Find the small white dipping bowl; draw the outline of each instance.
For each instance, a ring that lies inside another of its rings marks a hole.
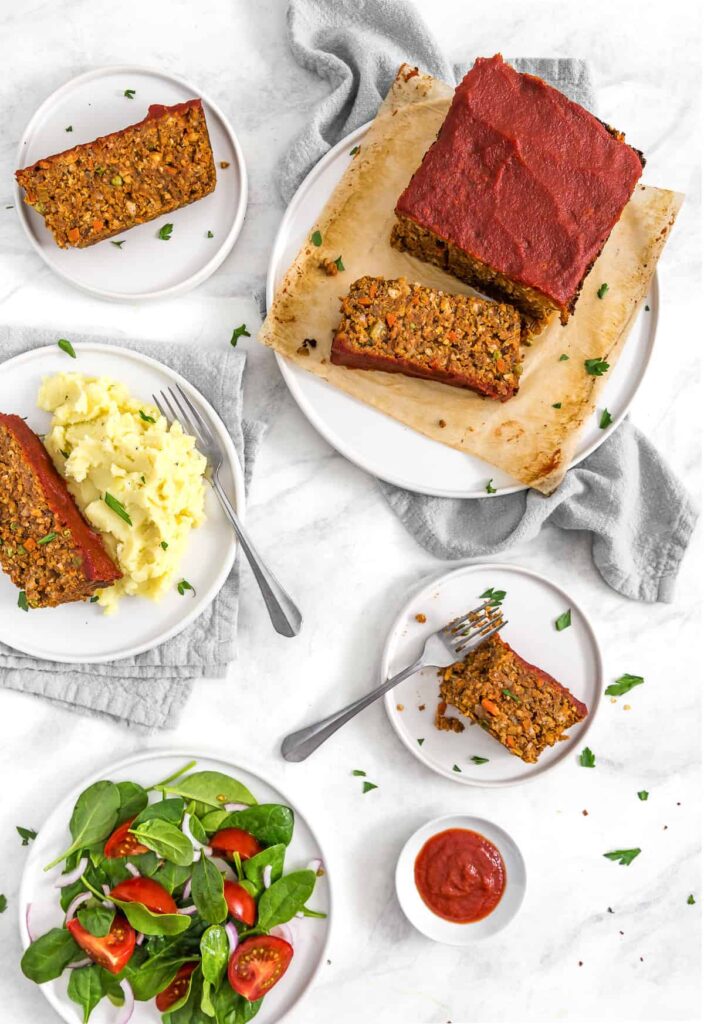
[[[398,859],[396,871],[396,889],[399,902],[408,920],[422,933],[435,941],[458,946],[469,945],[478,940],[491,937],[507,926],[519,910],[526,890],[526,868],[521,852],[511,836],[498,826],[486,820],[466,815],[450,815],[431,820],[418,829],[406,842]],[[415,884],[414,869],[416,858],[425,843],[432,837],[449,829],[464,829],[478,833],[495,845],[503,858],[506,870],[506,886],[500,902],[487,917],[473,923],[454,923],[434,914],[420,896]]]

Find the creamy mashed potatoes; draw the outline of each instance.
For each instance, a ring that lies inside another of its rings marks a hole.
[[[101,532],[106,547],[123,572],[123,579],[100,592],[99,602],[108,613],[115,610],[121,595],[138,595],[157,600],[172,586],[191,530],[203,523],[205,458],[195,449],[194,438],[184,434],[178,422],[170,426],[153,405],[135,400],[123,385],[106,377],[95,378],[76,373],[63,373],[44,379],[36,404],[52,415],[51,427],[43,442],[87,520]],[[125,511],[121,516],[115,502]]]

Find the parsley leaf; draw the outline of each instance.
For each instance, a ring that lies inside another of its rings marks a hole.
[[[244,323],[233,330],[233,332],[230,343],[235,348],[240,337],[251,337],[250,333],[247,329]]]
[[[620,677],[612,684],[605,689],[605,694],[611,696],[621,696],[627,693],[636,686],[644,683],[644,677],[626,673]]]
[[[606,858],[617,862],[621,865],[626,866],[631,865],[632,861],[641,853],[641,848],[633,848],[631,849],[618,850],[602,854]]]
[[[461,773],[461,770],[457,764],[455,764],[452,766],[452,770],[457,773]]]
[[[133,99],[135,95],[136,91],[137,90],[131,89],[126,89],[123,94],[126,98],[131,99]]]
[[[592,358],[584,361],[586,371],[589,375],[596,376],[602,376],[609,368],[608,362],[601,358]]]
[[[563,631],[571,626],[571,609],[569,609],[560,615],[555,621],[555,627],[557,631]]]
[[[606,428],[613,423],[613,419],[607,408],[603,408],[599,421],[599,426],[602,430]]]
[[[160,546],[161,546],[163,550],[167,550],[169,546],[167,542],[165,541],[161,541]]]
[[[321,246],[322,242],[322,235],[320,231],[316,229],[310,237],[310,241],[317,247]]]
[[[609,288],[608,283],[602,283],[597,291],[597,296],[599,299],[603,299],[607,292]]]
[[[591,768],[595,767],[595,756],[589,747],[585,747],[581,753],[579,759],[580,766]]]
[[[73,127],[74,126],[70,125],[65,128],[65,132],[73,132]]]
[[[490,478],[486,485],[486,494],[493,494],[497,493],[497,489],[492,486],[493,478]]]
[[[561,354],[558,361],[565,361],[569,360],[569,356],[567,354],[563,353],[564,354]]]
[[[192,591],[195,597],[196,592],[194,587],[186,580],[182,579],[177,585],[178,593],[182,596],[188,591]]]
[[[483,764],[488,763],[489,759],[475,755],[470,758],[470,759],[474,764],[479,765]]]
[[[20,609],[28,613],[29,607],[25,591],[21,590],[18,596],[18,600],[17,604]]]
[[[108,507],[129,525],[132,526],[132,521],[130,516],[122,504],[113,496],[109,492],[105,492],[104,500]]]
[[[341,272],[345,270],[341,255],[334,261],[335,266],[336,266],[338,271]]]
[[[209,238],[214,238],[214,234],[210,229],[207,233],[206,237]]]
[[[418,745],[421,746],[424,742],[424,738],[418,738],[417,741]]]
[[[642,801],[647,801],[649,796],[649,795],[648,791],[644,790],[640,790],[637,794],[639,800]]]
[[[6,910],[7,906],[7,899],[4,894],[0,894],[0,913],[2,913]]]
[[[125,240],[111,240],[111,244],[116,247],[121,248],[124,244]]]
[[[555,403],[551,406],[555,409],[561,409],[562,405],[561,401],[560,402]]]
[[[25,828],[20,826],[16,826],[16,829],[22,841],[22,846],[28,846],[30,841],[36,839],[37,833],[35,830]]]
[[[70,341],[66,339],[59,339],[57,342],[58,347],[72,358],[76,359],[76,353]]]
[[[349,153],[350,156],[354,156],[358,153],[360,149],[360,145],[355,145]]]
[[[351,774],[354,776],[360,776],[362,777],[366,776],[366,772],[364,770],[354,769],[356,770],[352,770]]]
[[[57,537],[57,533],[53,532],[52,531],[38,540],[37,544],[42,546],[52,542]]]
[[[694,897],[693,894],[690,894],[687,899],[687,901],[686,901],[688,905],[693,905],[697,902],[696,901]],[[4,908],[0,907],[0,910]]]
[[[154,417],[147,415],[144,411],[140,409],[139,414],[140,418],[145,422],[154,424],[156,421]]]
[[[164,240],[170,240],[173,229],[173,223],[167,223],[162,226],[159,230],[157,234],[159,239]]]
[[[486,599],[491,606],[496,606],[501,604],[506,595],[507,592],[503,590],[496,590],[493,588],[488,588],[480,597],[480,599]]]
[[[363,783],[363,788],[362,792],[365,794],[379,787],[377,785],[366,780]]]
[[[97,603],[99,600],[99,595],[96,594],[91,597],[89,603]]]

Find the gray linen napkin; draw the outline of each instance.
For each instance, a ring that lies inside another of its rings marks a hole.
[[[239,590],[239,571],[237,562],[216,599],[190,627],[157,648],[129,658],[105,664],[69,665],[32,658],[0,643],[0,686],[41,696],[57,704],[87,713],[103,716],[148,730],[175,727],[196,678],[222,678],[235,655]],[[263,427],[258,423],[242,422],[243,375],[246,356],[232,350],[188,349],[161,343],[120,340],[119,344],[159,360],[185,376],[217,410],[229,432],[249,482]],[[24,351],[56,342],[56,336],[43,330],[4,327],[0,329],[0,373],[3,361]],[[105,341],[109,339],[72,334],[72,342]]]
[[[626,420],[599,449],[568,473],[558,490],[548,497],[529,491],[488,499],[445,499],[416,494],[380,481],[379,486],[388,503],[417,541],[439,558],[458,559],[490,555],[536,535],[544,524],[591,533],[594,563],[607,584],[627,597],[645,601],[672,601],[674,581],[697,517],[693,502],[660,455],[640,431]],[[289,149],[279,169],[278,179],[282,197],[288,202],[306,173],[336,141],[373,117],[403,60],[449,82],[461,79],[474,57],[453,66],[445,60],[413,6],[400,0],[292,0],[287,11],[291,51],[302,66],[331,83],[334,91],[318,105],[308,126]],[[571,59],[510,59],[518,71],[535,73],[592,111],[595,99],[586,63]]]

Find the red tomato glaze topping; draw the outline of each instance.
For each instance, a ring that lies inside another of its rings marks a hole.
[[[487,917],[497,906],[504,892],[506,881],[505,864],[497,847],[480,834],[466,829],[448,829],[430,838],[423,846],[416,858],[414,871],[416,887],[422,899],[432,912],[445,919],[457,923],[472,923]]]

